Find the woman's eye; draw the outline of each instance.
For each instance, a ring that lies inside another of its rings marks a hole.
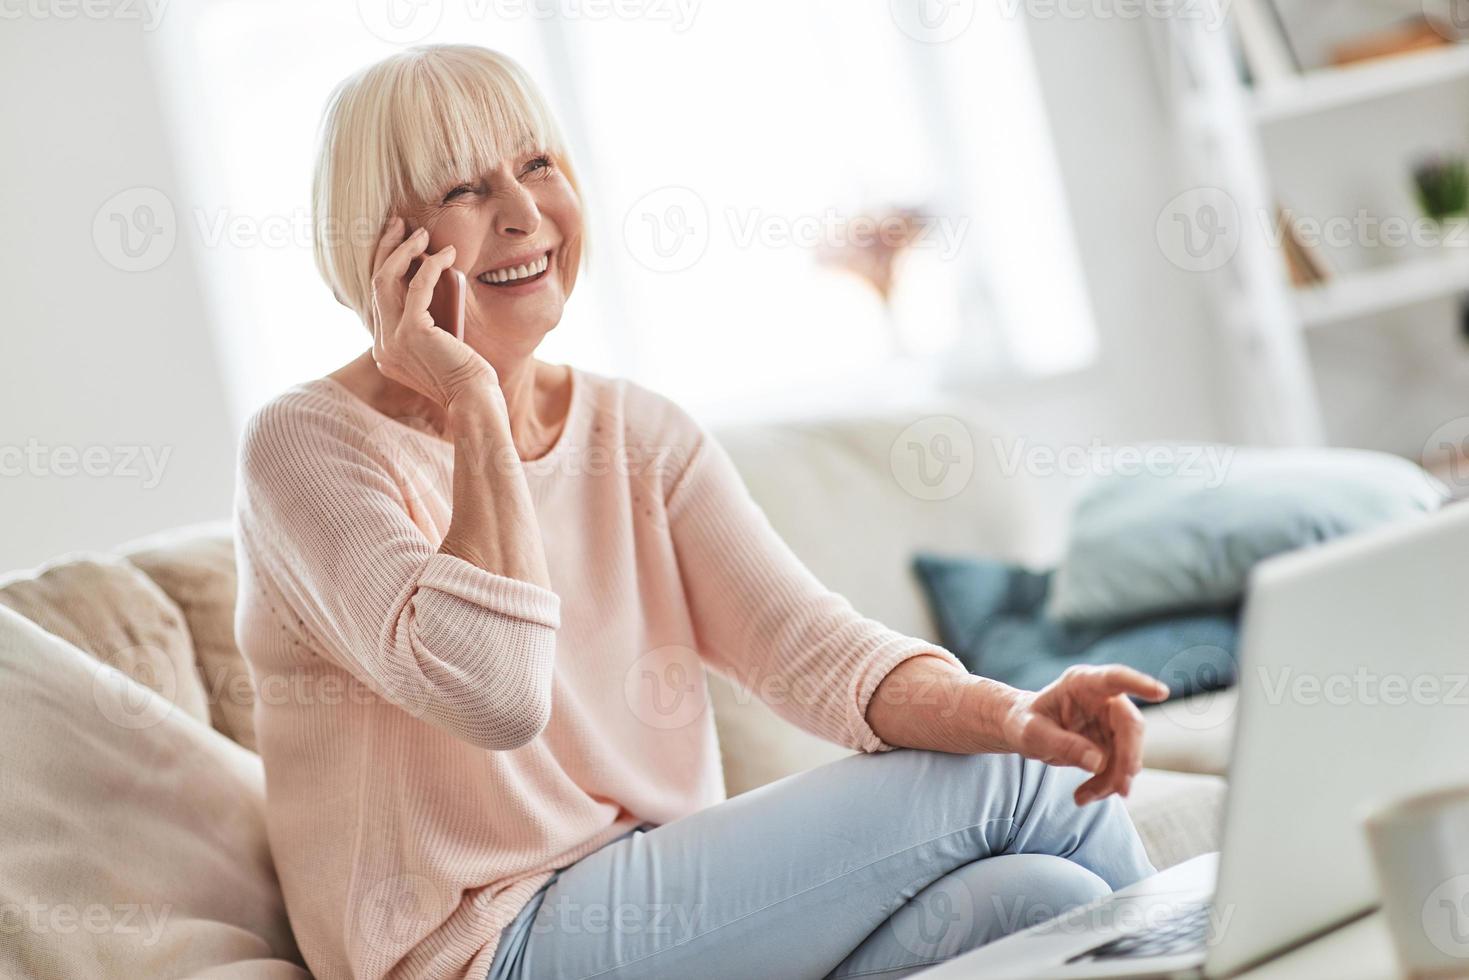
[[[464,183],[456,186],[447,192],[444,196],[441,203],[446,205],[464,196],[489,192],[483,181],[477,184]],[[550,168],[552,164],[549,155],[540,155],[528,161],[522,171],[522,176],[527,176]]]
[[[450,190],[443,198],[443,203],[448,203],[464,195],[474,193],[475,189],[472,185],[466,184],[461,184]]]

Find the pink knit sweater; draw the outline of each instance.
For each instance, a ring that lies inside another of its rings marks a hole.
[[[524,465],[543,538],[553,590],[500,576],[436,551],[450,523],[453,446],[416,427],[382,415],[329,378],[294,386],[253,415],[242,444],[236,507],[240,578],[236,632],[257,692],[255,723],[267,778],[269,834],[295,935],[310,968],[320,980],[484,977],[503,929],[549,876],[641,822],[666,823],[723,800],[722,772],[702,667],[713,667],[765,699],[785,718],[826,739],[866,752],[887,749],[864,721],[866,705],[885,673],[911,655],[944,652],[859,616],[845,599],[824,589],[775,534],[720,446],[673,403],[633,384],[574,370],[570,413],[563,433],[547,456]]]

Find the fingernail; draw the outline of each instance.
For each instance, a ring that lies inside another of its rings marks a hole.
[[[1089,771],[1096,772],[1101,768],[1103,761],[1101,753],[1095,750],[1087,750],[1082,757],[1082,766]]]

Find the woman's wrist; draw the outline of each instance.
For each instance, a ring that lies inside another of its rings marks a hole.
[[[975,678],[976,682],[966,692],[968,703],[962,713],[974,746],[969,752],[1012,752],[1016,750],[1012,721],[1017,708],[1029,694],[1001,682],[988,678]]]
[[[897,665],[880,683],[867,709],[867,721],[879,738],[889,745],[965,754],[1011,751],[1007,727],[1011,712],[1022,692],[999,682],[970,674],[941,657],[924,655],[910,658]]]
[[[468,383],[458,388],[445,402],[445,416],[449,434],[455,437],[483,432],[492,429],[497,431],[503,427],[508,429],[508,414],[503,393],[498,384],[490,380]]]
[[[515,447],[504,397],[499,385],[492,383],[460,388],[445,404],[448,433],[455,445],[452,519],[439,549],[492,573],[549,588],[549,578],[533,504]]]

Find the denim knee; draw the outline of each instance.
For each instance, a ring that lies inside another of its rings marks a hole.
[[[1044,922],[1110,894],[1112,890],[1102,878],[1082,865],[1062,857],[1040,854],[1027,854],[991,859],[1006,866],[1003,875],[992,875],[986,884],[992,902],[1003,902],[1005,909],[989,931],[991,939]]]

